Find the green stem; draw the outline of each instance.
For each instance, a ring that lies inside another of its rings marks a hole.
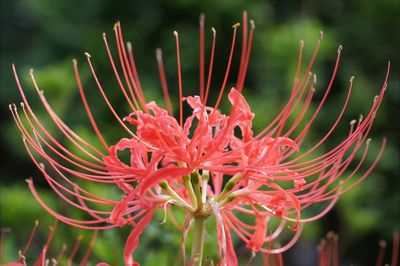
[[[202,264],[203,253],[204,241],[206,229],[205,230],[206,221],[207,217],[201,216],[196,216],[194,219],[194,231],[192,245],[192,252],[191,259],[193,263],[194,266],[201,266]]]
[[[193,186],[196,199],[197,204],[197,208],[201,210],[203,206],[202,199],[202,197],[200,187],[200,177],[198,172],[196,171],[190,175]]]
[[[198,203],[197,205],[197,201],[193,187],[191,183],[191,179],[190,175],[186,175],[182,177],[187,190],[194,209],[197,209]]]

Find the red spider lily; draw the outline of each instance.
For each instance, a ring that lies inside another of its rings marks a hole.
[[[57,266],[65,256],[68,247],[64,244],[56,257],[48,258],[48,250],[50,249],[51,243],[55,233],[57,225],[57,221],[50,227],[49,231],[50,231],[45,244],[42,248],[41,252],[34,262],[28,265],[41,266],[46,266],[48,265]],[[5,264],[7,266],[25,266],[27,265],[25,256],[28,251],[37,230],[39,222],[35,220],[35,224],[29,237],[26,245],[24,249],[18,253],[18,257],[16,261]],[[87,262],[96,241],[97,231],[94,231],[87,250],[79,263],[79,266],[84,266]],[[80,246],[82,238],[82,235],[78,236],[74,245],[66,260],[66,265],[71,266],[76,256],[76,254]],[[2,233],[2,246],[4,240],[3,231]],[[4,252],[4,250],[1,251]]]
[[[200,51],[199,96],[183,96],[179,39],[179,34],[175,32],[179,94],[179,109],[178,120],[174,117],[160,49],[156,55],[166,109],[146,100],[138,74],[131,44],[124,41],[120,24],[116,23],[114,30],[120,67],[115,63],[105,33],[103,37],[106,49],[116,80],[132,112],[122,118],[109,100],[97,74],[90,55],[85,53],[93,77],[106,104],[127,135],[114,145],[109,145],[101,133],[87,100],[80,79],[77,62],[73,61],[77,84],[85,110],[95,133],[103,147],[99,149],[83,139],[65,124],[53,110],[36,82],[32,70],[30,76],[41,101],[52,119],[67,141],[79,150],[79,154],[69,150],[49,132],[32,110],[21,86],[14,65],[13,70],[22,98],[23,121],[15,105],[10,106],[13,117],[22,134],[27,151],[55,193],[72,206],[85,212],[93,218],[86,220],[77,220],[54,211],[39,197],[31,179],[27,182],[33,194],[46,210],[61,221],[80,228],[100,230],[129,224],[133,229],[126,242],[124,254],[125,265],[136,265],[132,257],[144,229],[150,222],[157,207],[169,208],[171,204],[183,209],[187,215],[183,233],[183,256],[185,261],[185,240],[193,220],[195,232],[191,263],[201,265],[205,220],[210,216],[215,215],[221,256],[221,265],[238,265],[231,234],[236,234],[253,253],[258,252],[269,254],[282,253],[293,245],[301,234],[301,224],[319,219],[331,209],[342,194],[350,190],[367,177],[379,160],[385,145],[385,139],[374,162],[362,173],[358,173],[365,160],[370,141],[368,135],[386,90],[388,75],[368,114],[351,122],[349,132],[338,145],[322,155],[318,155],[319,148],[332,134],[342,118],[349,101],[354,78],[350,78],[348,93],[337,118],[320,140],[307,150],[300,152],[300,148],[311,126],[322,109],[332,89],[339,64],[342,47],[338,48],[336,61],[330,81],[316,109],[312,111],[311,119],[306,120],[315,90],[316,76],[310,72],[316,58],[322,37],[322,32],[308,66],[303,67],[303,42],[301,42],[295,79],[288,103],[272,122],[257,134],[253,134],[252,125],[254,115],[242,94],[253,39],[254,25],[243,12],[243,35],[239,70],[236,85],[228,92],[228,99],[232,106],[230,112],[224,115],[217,109],[223,98],[230,72],[239,24],[234,24],[231,49],[228,57],[225,75],[215,104],[207,104],[211,87],[216,40],[216,31],[212,27],[212,42],[207,76],[205,69],[204,32],[204,15],[200,19]],[[75,183],[72,178],[117,186],[123,195],[118,199],[111,199],[94,194]],[[294,232],[292,239],[279,248],[273,245],[289,223]],[[325,203],[321,212],[311,217],[304,217],[303,211],[312,205]],[[130,151],[130,163],[123,162],[118,155],[118,151]],[[192,113],[184,119],[183,103],[190,105]],[[363,154],[355,167],[352,163],[358,153]],[[48,162],[46,168],[37,160],[38,155]],[[274,218],[281,221],[277,227],[273,225]],[[104,205],[100,210],[92,206]]]

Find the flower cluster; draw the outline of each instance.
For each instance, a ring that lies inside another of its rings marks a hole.
[[[31,179],[27,182],[34,196],[47,211],[60,221],[81,228],[98,230],[128,225],[133,229],[125,244],[124,257],[125,265],[137,265],[132,256],[139,242],[139,237],[150,222],[157,208],[166,209],[176,206],[186,213],[183,235],[182,253],[186,262],[185,239],[194,223],[194,234],[190,262],[201,266],[205,223],[208,217],[215,216],[222,265],[238,265],[232,235],[239,237],[252,252],[275,254],[288,250],[299,238],[304,223],[316,220],[328,212],[342,194],[352,189],[370,173],[381,156],[385,141],[375,160],[364,172],[358,173],[369,149],[368,135],[386,90],[387,75],[382,89],[373,101],[370,111],[360,119],[351,121],[348,133],[337,146],[322,154],[319,148],[330,137],[341,120],[348,104],[353,84],[353,76],[350,80],[347,96],[339,110],[337,118],[319,141],[306,150],[300,150],[307,133],[321,111],[332,89],[339,64],[342,47],[338,48],[336,60],[331,78],[321,99],[313,111],[311,103],[315,92],[316,76],[311,72],[322,38],[321,34],[309,63],[303,67],[303,42],[300,43],[298,64],[291,94],[287,103],[273,121],[258,133],[253,132],[252,125],[254,115],[242,93],[249,61],[253,38],[254,24],[244,11],[242,24],[233,25],[232,42],[224,78],[215,103],[209,104],[217,32],[212,27],[212,39],[208,71],[205,70],[204,16],[200,17],[199,96],[185,96],[182,83],[179,35],[175,32],[179,94],[177,119],[174,115],[161,53],[158,48],[156,55],[166,109],[145,98],[130,43],[125,44],[120,23],[116,23],[114,29],[117,51],[117,57],[111,51],[106,35],[103,34],[104,43],[117,83],[132,112],[120,117],[96,73],[90,54],[85,53],[90,70],[104,102],[127,135],[114,144],[107,143],[93,114],[80,79],[77,60],[72,61],[78,88],[90,123],[102,147],[96,147],[84,140],[59,118],[45,98],[31,70],[30,76],[41,101],[58,130],[63,134],[64,142],[60,141],[36,115],[24,94],[14,65],[13,69],[22,100],[22,112],[13,104],[10,109],[23,138],[26,149],[50,186],[59,197],[75,208],[86,213],[91,217],[85,220],[74,219],[53,210],[39,196]],[[226,91],[238,30],[241,25],[242,30],[241,55],[236,84],[227,92],[231,108],[225,115],[218,109]],[[78,184],[77,180],[106,184],[120,189],[120,198],[108,198],[94,194]],[[274,244],[287,227],[293,230],[292,239],[278,247]],[[322,205],[320,212],[311,217],[304,217],[304,210],[316,204]],[[120,156],[121,151],[129,153],[129,162],[122,160]],[[183,111],[184,103],[191,107],[191,114],[185,115]],[[281,221],[277,226],[272,221],[276,218]],[[361,154],[361,159],[354,163],[357,154]],[[69,150],[66,143],[75,148]]]

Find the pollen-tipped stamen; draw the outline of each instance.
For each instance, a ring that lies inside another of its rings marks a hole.
[[[221,100],[222,100],[222,96],[225,89],[228,78],[230,71],[231,64],[234,50],[235,46],[236,39],[237,29],[240,25],[240,23],[237,23],[232,26],[233,28],[233,34],[232,39],[230,52],[228,60],[225,74],[223,82],[217,99],[214,109],[217,109],[219,105]]]
[[[167,109],[167,110],[170,115],[173,115],[172,108],[172,106],[169,94],[164,67],[162,56],[162,51],[159,47],[157,50],[156,48],[156,56],[158,67],[161,84],[165,102]]]

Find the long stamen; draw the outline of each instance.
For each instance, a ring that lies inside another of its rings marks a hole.
[[[249,63],[249,61],[251,50],[253,38],[255,26],[255,24],[253,20],[250,20],[250,26],[251,26],[249,35],[248,40],[246,40],[248,42],[246,46],[246,51],[243,64],[241,62],[241,64],[238,77],[238,82],[236,88],[239,92],[242,92],[245,79]],[[246,41],[244,40],[243,40],[244,43]]]
[[[42,91],[40,89],[35,79],[33,72],[31,68],[30,75],[31,79],[34,85],[34,87],[38,94],[46,110],[56,125],[64,135],[65,136],[78,148],[90,157],[94,159],[94,160],[98,160],[98,158],[93,155],[83,146],[85,146],[99,155],[101,156],[104,155],[100,152],[94,147],[82,139],[74,132],[60,119],[47,102]]]
[[[52,226],[50,226],[49,230],[50,232],[48,236],[47,240],[45,244],[45,247],[49,247],[50,244],[52,240],[55,233],[56,227],[57,229],[58,221],[59,220],[55,220]]]
[[[391,265],[397,265],[398,261],[399,250],[400,244],[399,237],[398,233],[394,233],[393,236],[393,247],[392,256]]]
[[[204,91],[204,22],[205,18],[204,14],[201,14],[200,17],[200,23],[199,42],[199,81],[200,97],[201,101],[204,101],[204,96],[205,98]]]
[[[33,184],[33,183],[32,179],[27,179],[26,181],[28,184],[30,190],[35,198],[41,205],[45,210],[57,219],[67,224],[74,226],[78,228],[87,229],[103,229],[112,228],[116,227],[116,225],[94,226],[91,225],[101,224],[106,222],[110,220],[109,219],[97,220],[78,220],[66,217],[56,212],[46,205],[37,192]]]
[[[230,70],[231,63],[235,46],[236,37],[237,29],[240,25],[240,23],[237,23],[232,26],[234,30],[232,39],[231,48],[228,61],[224,79],[220,91],[217,101],[214,107],[214,109],[217,109],[222,98],[223,93],[227,82]]]
[[[206,105],[209,93],[211,81],[213,65],[214,61],[215,48],[216,42],[216,31],[213,27],[211,28],[212,32],[212,45],[210,59],[209,68],[208,73],[206,90],[204,99],[203,104]]]
[[[312,56],[310,60],[304,75],[300,81],[297,76],[297,78],[295,78],[295,80],[291,96],[290,97],[289,101],[280,114],[265,128],[256,136],[257,139],[262,137],[264,135],[278,122],[280,122],[283,116],[287,111],[288,108],[290,108],[292,100],[291,99],[296,96],[297,89],[302,87],[306,81],[311,69],[313,65],[319,50],[320,45],[323,38],[323,33],[321,30],[320,35],[320,36],[318,40]],[[298,68],[297,66],[298,71],[300,71],[301,61],[302,58],[303,42],[300,42],[300,49],[298,61]],[[300,74],[295,74],[298,76]]]
[[[70,266],[71,266],[74,258],[79,248],[81,241],[83,237],[82,235],[79,235],[77,238],[72,250],[67,260],[67,265]]]
[[[34,226],[30,235],[28,239],[28,241],[25,247],[21,253],[22,256],[25,256],[26,253],[29,248],[30,245],[32,241],[38,227],[39,223],[38,219],[37,221],[36,219]],[[20,262],[21,258],[21,256],[19,256],[17,260],[17,262]]]
[[[386,241],[382,240],[381,240],[378,242],[379,246],[379,250],[376,262],[376,264],[374,265],[379,266],[383,265],[383,261],[386,247],[387,247],[387,245]]]
[[[131,132],[131,131],[123,122],[118,115],[115,110],[112,106],[101,85],[99,81],[93,66],[91,60],[91,56],[89,53],[85,53],[90,68],[93,76],[103,98],[108,106],[110,110],[119,123],[132,137],[137,138],[137,136]]]
[[[183,95],[182,81],[181,66],[180,53],[179,40],[179,36],[177,31],[174,31],[173,33],[175,37],[176,42],[176,46],[177,66],[178,76],[179,96],[179,121],[181,128],[183,125],[183,99],[182,101]]]
[[[139,100],[143,108],[147,113],[149,111],[148,110],[146,106],[146,101],[140,82],[139,78],[137,73],[136,66],[133,59],[133,53],[131,47],[131,45],[128,45],[128,50],[130,47],[130,53],[128,56],[125,47],[125,45],[122,34],[121,26],[119,22],[117,22],[114,27],[114,29],[116,36],[117,44],[119,48],[119,52],[121,60],[121,64],[125,66],[129,79],[129,80],[133,86]],[[129,58],[127,57],[131,57],[131,61]]]
[[[159,71],[160,79],[162,87],[164,98],[168,113],[171,115],[173,114],[172,110],[172,106],[169,94],[164,67],[162,56],[162,50],[158,48],[157,50],[156,48],[156,57]]]
[[[96,167],[96,164],[94,164],[84,160],[71,152],[59,142],[47,131],[45,127],[36,116],[29,104],[29,103],[26,98],[18,77],[15,65],[12,65],[12,67],[15,79],[23,101],[23,104],[21,103],[22,106],[26,117],[32,128],[36,127],[30,122],[29,117],[27,113],[30,115],[37,126],[54,145],[73,158],[81,162],[91,166]],[[25,112],[25,108],[23,107],[26,107],[28,111],[29,112]],[[15,105],[11,105],[14,107],[15,109]],[[15,114],[19,114],[16,112],[15,110]],[[21,124],[22,126],[22,121]]]
[[[339,64],[342,47],[343,46],[339,46],[337,53],[337,55],[335,65],[330,81],[323,97],[319,105],[313,115],[304,128],[303,131],[306,131],[311,125],[320,111],[326,100],[332,87],[333,83],[335,79]],[[280,136],[286,121],[288,119],[290,112],[291,106],[293,102],[294,98],[291,98],[288,103],[289,109],[286,109],[286,111],[283,115],[283,118],[279,121],[276,136]],[[305,153],[304,153],[299,157],[293,160],[297,161],[309,154],[317,148],[329,135],[327,135],[324,139],[320,141],[312,148]],[[334,123],[337,124],[339,119]],[[333,128],[329,131],[332,132],[334,128]],[[275,138],[275,142],[276,142],[278,138]],[[352,80],[351,78],[351,82],[352,84]]]
[[[129,92],[132,98],[135,103],[136,109],[140,110],[139,104],[138,103],[136,99],[137,97],[140,102],[142,105],[136,83],[130,79],[130,76],[128,75],[128,71],[123,53],[121,46],[123,45],[119,39],[119,33],[118,29],[119,27],[119,23],[114,24],[114,30],[117,47],[118,54],[120,63],[123,73],[125,81],[128,87]]]
[[[64,243],[62,246],[62,248],[60,252],[57,257],[56,261],[59,262],[60,262],[67,249],[67,247]]]
[[[77,60],[73,58],[73,64],[75,76],[77,84],[81,97],[83,103],[87,114],[91,124],[98,138],[105,149],[108,150],[108,146],[97,125],[94,118],[93,117],[91,110],[89,106],[84,92],[83,89],[80,77],[78,70]]]
[[[243,17],[242,22],[243,20],[242,35],[242,47],[240,60],[239,73],[237,83],[238,84],[236,87],[237,89],[241,87],[240,85],[239,85],[242,74],[243,65],[245,62],[246,53],[247,49],[247,45],[248,29],[248,22],[247,11],[244,11],[243,13]]]
[[[131,94],[136,107],[134,107],[125,89],[119,76],[119,74],[116,68],[113,57],[110,50],[106,36],[106,33],[103,33],[103,38],[108,56],[109,56],[110,63],[112,67],[114,73],[118,83],[123,93],[125,98],[133,111],[139,110],[140,109],[136,100],[136,96],[135,98],[134,95]]]
[[[80,266],[85,266],[90,255],[92,251],[96,241],[98,231],[94,231],[92,237],[90,241],[89,246],[79,265]]]

